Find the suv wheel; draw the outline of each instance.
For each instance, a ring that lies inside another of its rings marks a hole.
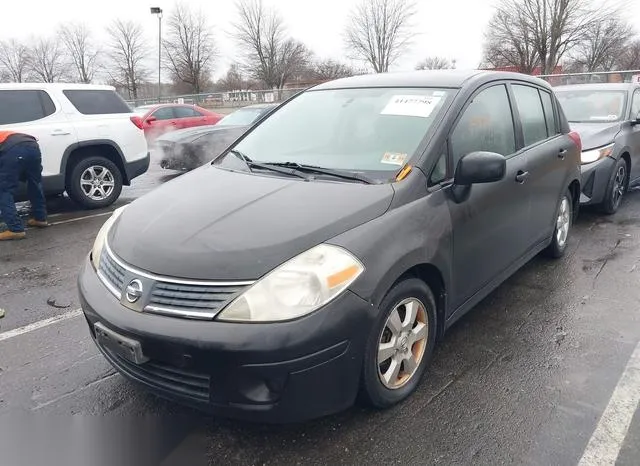
[[[416,388],[431,358],[435,344],[436,328],[436,306],[433,294],[424,282],[415,278],[409,278],[398,283],[392,288],[381,303],[378,321],[372,328],[365,351],[361,391],[364,399],[375,407],[384,408],[394,405],[410,395]]]
[[[615,213],[619,208],[622,198],[626,192],[629,178],[628,173],[628,168],[625,159],[621,157],[617,162],[606,189],[605,196],[601,206],[602,212],[609,215]]]
[[[76,202],[86,208],[92,209],[106,207],[110,205],[118,199],[122,189],[122,175],[119,169],[113,162],[106,158],[98,156],[93,156],[81,160],[74,166],[68,179],[67,191],[70,197]]]
[[[551,243],[546,250],[547,255],[553,258],[559,258],[564,255],[567,245],[573,218],[572,197],[571,191],[567,190],[561,198],[556,212],[555,221],[555,226]]]

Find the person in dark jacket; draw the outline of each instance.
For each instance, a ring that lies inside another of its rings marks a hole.
[[[48,226],[45,199],[42,188],[42,176],[41,153],[36,138],[26,134],[8,131],[0,131],[0,214],[7,227],[5,231],[0,232],[0,241],[22,239],[26,237],[23,224],[17,212],[15,204],[14,193],[18,187],[20,178],[26,180],[29,199],[31,203],[31,216],[27,222],[28,226],[42,228]]]

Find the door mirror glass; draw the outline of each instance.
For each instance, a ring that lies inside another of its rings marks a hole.
[[[158,120],[157,119],[155,116],[152,115],[150,116],[146,119],[147,124],[148,123],[152,123]]]
[[[492,152],[471,152],[460,159],[456,168],[454,179],[454,185],[465,186],[481,183],[489,183],[498,181],[504,178],[506,170],[506,160],[504,156],[500,154]]]
[[[638,112],[635,116],[634,118],[636,123],[640,123],[640,111],[638,111]]]

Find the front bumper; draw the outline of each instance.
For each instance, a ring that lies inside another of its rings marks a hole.
[[[92,336],[96,340],[94,325],[98,322],[124,337],[138,341],[148,361],[141,364],[131,363],[98,343],[98,347],[113,366],[126,377],[142,384],[158,395],[222,416],[265,422],[295,422],[327,415],[344,409],[353,404],[358,390],[365,342],[372,324],[371,306],[353,293],[347,292],[319,311],[295,321],[267,324],[245,324],[210,321],[195,321],[136,312],[125,308],[100,282],[88,259],[83,267],[78,280],[80,299]]]
[[[599,204],[604,201],[605,192],[615,166],[616,160],[610,157],[605,158],[592,163],[581,165],[582,190],[581,192],[580,201],[581,205]]]

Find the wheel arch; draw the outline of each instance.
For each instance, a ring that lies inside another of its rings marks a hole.
[[[439,339],[444,335],[446,315],[447,299],[446,284],[442,273],[439,268],[432,263],[426,262],[421,262],[410,266],[406,266],[394,273],[394,277],[387,277],[384,283],[392,282],[390,286],[382,285],[383,291],[379,290],[380,301],[384,297],[393,286],[405,279],[410,278],[416,278],[424,282],[431,290],[436,301],[436,312],[437,338]]]
[[[130,185],[130,180],[125,167],[125,161],[123,153],[119,145],[112,140],[104,139],[96,139],[73,144],[66,149],[63,155],[61,163],[61,174],[63,174],[65,179],[65,184],[68,184],[70,175],[75,164],[81,159],[92,156],[102,156],[113,162],[117,166],[121,173],[124,185]]]
[[[569,184],[568,189],[572,196],[572,200],[573,222],[577,219],[579,211],[580,205],[580,197],[581,189],[579,180],[573,179]]]

